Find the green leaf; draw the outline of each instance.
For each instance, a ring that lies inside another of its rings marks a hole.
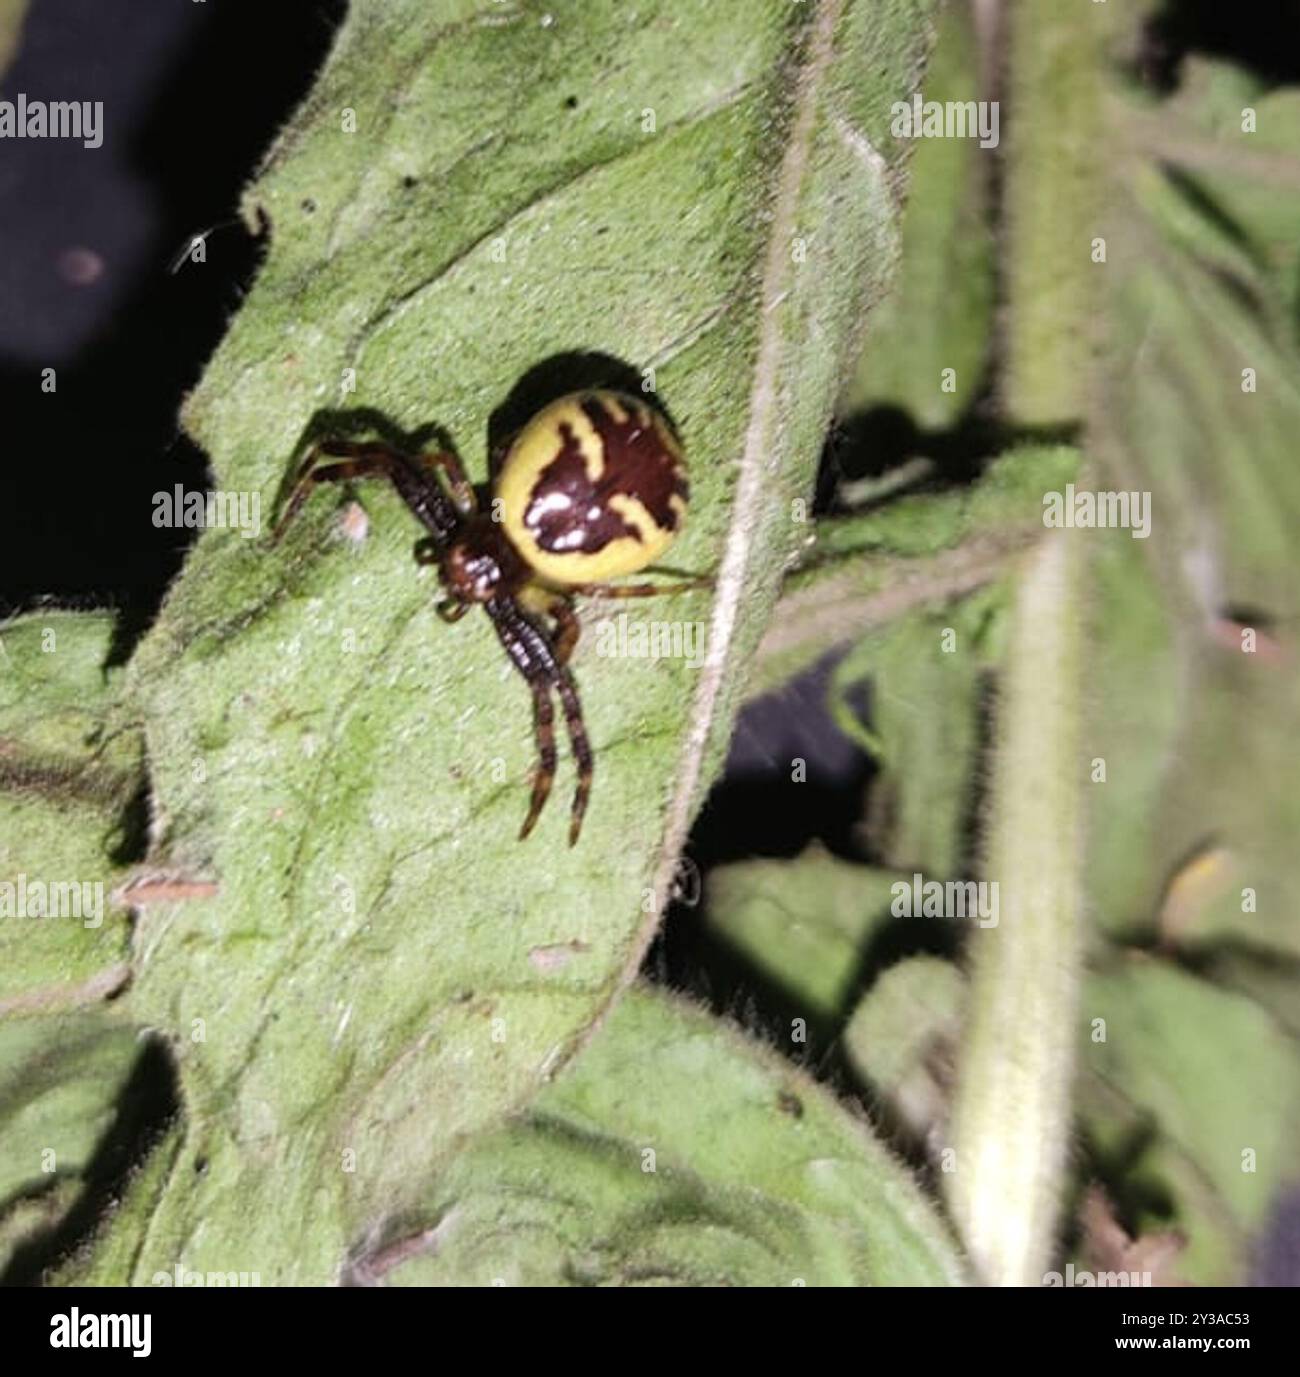
[[[884,405],[905,410],[920,429],[941,430],[956,424],[983,381],[991,335],[994,288],[994,241],[988,197],[994,151],[982,149],[977,138],[918,138],[912,155],[908,204],[903,227],[903,254],[897,285],[876,314],[865,351],[839,405],[841,414],[848,415]],[[944,7],[922,92],[926,103],[979,100],[979,55],[970,5],[955,2]],[[944,391],[941,375],[946,368],[955,371],[955,387]]]
[[[1108,225],[1107,307],[1112,327],[1094,423],[1097,451],[1114,486],[1150,494],[1151,528],[1139,552],[1106,556],[1118,564],[1096,640],[1105,642],[1094,740],[1117,796],[1108,819],[1098,798],[1096,853],[1115,841],[1114,869],[1101,877],[1099,917],[1111,930],[1152,933],[1159,894],[1187,859],[1213,844],[1231,856],[1237,882],[1222,889],[1190,935],[1198,948],[1229,938],[1256,950],[1300,955],[1300,919],[1283,897],[1300,881],[1294,837],[1300,824],[1300,794],[1290,773],[1276,769],[1300,731],[1300,707],[1285,663],[1294,654],[1300,488],[1292,451],[1300,414],[1292,266],[1278,246],[1278,228],[1300,201],[1300,164],[1276,150],[1289,109],[1284,101],[1255,135],[1241,130],[1242,105],[1259,94],[1246,79],[1219,64],[1192,63],[1180,94],[1151,111],[1117,102],[1114,129],[1133,146],[1117,168]]]
[[[141,1050],[135,1031],[99,1012],[52,1018],[11,1019],[0,1023],[0,1275],[27,1249],[57,1229],[85,1185],[84,1179],[100,1143],[120,1112],[119,1097]]]
[[[956,964],[931,956],[914,956],[899,962],[882,973],[857,1006],[844,1031],[847,1058],[863,1084],[886,1107],[894,1121],[917,1143],[938,1142],[948,1120],[952,1065],[965,1014],[966,994],[964,977]]]
[[[113,892],[126,874],[122,848],[134,841],[132,806],[144,784],[141,733],[122,722],[118,698],[120,674],[104,671],[113,636],[110,616],[50,610],[25,616],[0,627],[0,1015],[54,1010],[99,1001],[127,980],[128,913]]]
[[[992,461],[978,482],[968,488],[905,496],[851,515],[822,520],[802,549],[799,567],[790,577],[760,647],[749,687],[752,695],[772,689],[827,654],[922,607],[943,607],[1002,577],[1010,561],[1043,533],[1043,493],[1061,489],[1077,475],[1079,455],[1067,447],[1028,446],[1018,447]]]
[[[340,541],[333,500],[321,493],[280,553],[231,531],[206,531],[131,669],[132,689],[149,722],[157,863],[219,887],[215,897],[146,907],[138,923],[130,1013],[165,1032],[177,1057],[189,1121],[131,1271],[257,1269],[266,1283],[330,1281],[355,1241],[417,1199],[467,1142],[529,1100],[633,975],[651,937],[693,811],[720,764],[742,679],[796,538],[790,502],[805,495],[863,306],[893,255],[896,214],[884,141],[891,101],[915,79],[930,7],[705,3],[587,4],[488,13],[464,3],[356,3],[314,90],[245,200],[248,217],[270,222],[264,271],[184,415],[223,489],[255,495],[268,512],[306,434],[349,424],[404,434],[433,423],[450,434],[476,480],[485,478],[489,433],[538,395],[590,381],[593,355],[646,369],[683,435],[692,472],[692,514],[672,562],[716,575],[716,594],[679,599],[665,615],[708,623],[706,664],[599,658],[587,636],[574,663],[598,763],[593,812],[579,848],[566,850],[564,804],[555,801],[528,845],[516,843],[533,755],[527,694],[482,617],[448,628],[435,616],[436,586],[409,558],[417,528],[391,492],[365,489],[369,535]],[[115,1281],[144,1211],[130,1198],[85,1276]]]
[[[1183,59],[1178,91],[1158,108],[1133,116],[1132,107],[1126,107],[1125,125],[1147,155],[1160,163],[1198,203],[1203,212],[1198,237],[1204,245],[1217,236],[1216,257],[1234,256],[1249,265],[1248,273],[1267,280],[1270,290],[1257,301],[1293,334],[1300,321],[1300,250],[1293,230],[1300,205],[1300,94],[1287,85],[1269,90],[1260,77],[1231,63],[1190,54]],[[1253,118],[1254,129],[1244,127]]]
[[[841,860],[814,844],[795,860],[752,860],[716,867],[708,876],[705,913],[711,930],[799,1002],[799,1015],[830,1020],[843,1014],[871,938],[888,922],[892,885],[901,877],[890,872]]]
[[[525,1123],[494,1136],[456,1162],[400,1236],[381,1240],[354,1267],[352,1279],[410,1285],[492,1284],[529,1285],[952,1285],[966,1281],[964,1265],[931,1205],[860,1120],[782,1057],[687,1004],[645,988],[629,993],[583,1054],[539,1100]]]
[[[1164,834],[1160,802],[1167,789],[1170,763],[1176,755],[1186,706],[1182,691],[1185,680],[1168,608],[1140,543],[1123,531],[1113,531],[1095,542],[1092,571],[1096,607],[1088,623],[1088,684],[1095,703],[1087,719],[1085,756],[1106,763],[1106,778],[1085,792],[1088,891],[1095,924],[1114,940],[1135,940],[1154,931],[1163,877],[1178,858],[1175,841]]]
[[[1136,1230],[1178,1227],[1189,1241],[1176,1266],[1179,1277],[1198,1285],[1241,1284],[1251,1243],[1261,1231],[1282,1190],[1295,1182],[1295,1134],[1300,1122],[1300,1058],[1295,1040],[1249,999],[1213,986],[1164,962],[1141,958],[1113,966],[1089,980],[1080,1008],[1086,1036],[1081,1068],[1096,1084],[1084,1087],[1081,1112],[1097,1158],[1117,1181]]]
[[[881,771],[872,784],[868,819],[874,852],[887,864],[935,878],[953,878],[969,860],[968,832],[977,776],[980,722],[986,675],[997,659],[997,632],[1006,596],[1005,579],[934,612],[919,611],[863,640],[835,667],[829,690],[836,719],[877,758]],[[860,698],[870,686],[869,726],[861,722]]]

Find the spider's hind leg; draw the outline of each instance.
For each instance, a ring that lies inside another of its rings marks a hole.
[[[569,839],[569,845],[574,846],[578,841],[591,792],[594,772],[594,761],[575,687],[566,672],[557,682],[556,686],[563,710],[578,772],[578,781],[572,806]]]
[[[529,681],[534,700],[534,728],[539,757],[534,776],[533,791],[528,814],[519,833],[519,841],[528,837],[539,817],[550,793],[556,769],[557,755],[554,737],[554,713],[550,695],[550,685],[538,678]]]
[[[670,584],[639,583],[622,585],[599,583],[575,584],[570,590],[573,594],[598,599],[625,599],[669,595],[712,587],[714,580],[707,575]]]
[[[559,695],[578,773],[578,781],[571,814],[569,844],[577,844],[592,787],[594,761],[575,685],[559,654],[565,649],[563,629],[553,641],[513,598],[490,602],[486,607],[511,661],[526,680],[533,695],[535,734],[539,756],[529,813],[520,834],[521,839],[530,833],[549,795],[556,767],[552,693]]]
[[[516,596],[518,603],[527,611],[537,615],[549,617],[553,623],[553,635],[552,650],[560,665],[567,665],[580,636],[581,625],[567,595],[553,591],[537,583],[531,583],[524,586]]]

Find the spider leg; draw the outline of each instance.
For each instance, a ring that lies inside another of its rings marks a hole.
[[[713,579],[706,577],[694,579],[673,584],[658,584],[646,583],[626,585],[614,585],[599,583],[569,585],[568,591],[574,594],[594,598],[617,599],[669,595],[713,586]]]
[[[436,605],[437,614],[444,622],[454,623],[460,620],[470,609],[471,603],[457,601],[453,599],[444,599]]]
[[[534,727],[539,756],[539,760],[534,776],[533,791],[528,814],[519,834],[519,840],[524,840],[531,832],[550,794],[556,768],[557,758],[554,736],[554,713],[550,695],[550,685],[541,677],[530,681],[534,702]]]
[[[554,652],[561,665],[567,666],[580,635],[581,625],[572,607],[567,601],[557,600],[550,609],[555,628]]]
[[[300,465],[293,489],[272,534],[272,545],[277,543],[314,488],[321,482],[344,482],[367,477],[387,477],[416,517],[425,525],[436,541],[445,541],[455,532],[467,510],[461,504],[468,499],[473,511],[473,492],[456,457],[448,453],[427,454],[415,460],[383,442],[356,442],[326,439],[311,448]],[[448,475],[449,497],[434,475],[440,470]],[[338,461],[321,464],[323,458]]]
[[[555,657],[562,665],[567,665],[581,633],[581,625],[567,595],[534,582],[525,584],[515,595],[518,605],[526,612],[551,618],[553,625],[553,649]]]
[[[540,760],[534,780],[533,800],[520,838],[528,835],[548,796],[556,764],[551,691],[559,695],[578,771],[578,783],[572,808],[569,841],[572,847],[578,840],[591,791],[594,763],[576,689],[551,640],[523,611],[513,598],[499,598],[485,604],[510,659],[528,683],[534,695],[536,735]]]
[[[415,463],[426,469],[431,469],[442,474],[448,491],[456,508],[463,517],[473,515],[477,510],[478,504],[475,492],[458,457],[450,451],[429,451],[419,456]]]
[[[594,761],[576,690],[566,670],[556,682],[556,688],[562,706],[578,772],[578,781],[572,806],[569,836],[569,846],[574,846],[578,841],[591,792],[594,772]]]

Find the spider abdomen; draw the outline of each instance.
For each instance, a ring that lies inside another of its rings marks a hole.
[[[538,413],[517,436],[507,451],[496,486],[503,527],[522,558],[543,581],[561,587],[600,582],[641,570],[657,560],[683,527],[689,493],[681,447],[665,419],[643,401],[618,391],[592,390],[562,397]]]

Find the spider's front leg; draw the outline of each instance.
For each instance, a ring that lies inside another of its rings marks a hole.
[[[327,438],[311,447],[300,466],[292,490],[272,534],[272,545],[278,542],[315,487],[322,482],[343,482],[372,477],[388,477],[413,513],[439,541],[449,538],[464,518],[474,513],[477,505],[474,491],[457,456],[447,451],[430,452],[414,458],[380,441],[356,442]]]

